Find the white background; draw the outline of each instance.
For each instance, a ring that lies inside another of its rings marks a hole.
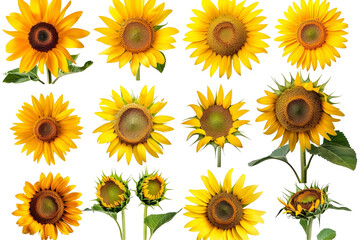
[[[296,180],[290,170],[286,165],[276,161],[270,161],[259,166],[250,168],[247,163],[252,160],[265,156],[277,147],[280,141],[272,142],[273,136],[267,136],[263,134],[264,123],[256,123],[255,119],[258,115],[256,99],[263,96],[268,84],[274,86],[272,77],[281,81],[283,72],[287,77],[291,73],[296,74],[297,69],[289,64],[274,40],[278,35],[276,28],[278,18],[284,18],[284,12],[292,2],[288,0],[267,1],[261,0],[258,8],[264,9],[262,15],[267,17],[268,27],[263,31],[272,38],[266,41],[270,46],[267,54],[259,54],[260,64],[253,63],[253,71],[242,68],[242,76],[233,73],[231,80],[219,79],[217,75],[210,79],[209,71],[201,72],[202,66],[194,66],[195,59],[188,58],[192,51],[185,51],[186,44],[182,39],[188,30],[186,26],[193,15],[191,9],[201,9],[201,0],[166,1],[166,9],[174,9],[173,13],[167,18],[168,26],[178,27],[180,33],[176,35],[176,49],[166,51],[167,65],[162,75],[153,69],[141,68],[142,81],[136,82],[130,71],[129,64],[119,71],[117,64],[106,64],[106,57],[97,55],[107,47],[95,40],[101,35],[92,29],[105,26],[97,15],[110,16],[107,10],[113,1],[74,0],[68,13],[80,10],[85,11],[76,26],[92,32],[83,41],[86,48],[71,50],[72,54],[81,53],[77,63],[81,64],[90,59],[94,61],[94,65],[84,73],[65,77],[53,86],[44,85],[32,82],[19,85],[0,83],[0,138],[1,158],[0,179],[1,183],[0,212],[2,239],[39,239],[39,236],[21,235],[21,229],[15,224],[18,218],[11,215],[19,201],[14,196],[21,192],[25,181],[36,182],[42,172],[60,173],[71,178],[70,184],[77,184],[75,191],[83,192],[81,208],[90,207],[95,196],[95,180],[102,172],[109,174],[113,169],[127,177],[137,178],[147,165],[149,170],[160,170],[170,181],[168,187],[172,189],[166,196],[172,200],[165,200],[161,204],[164,211],[176,211],[188,204],[184,197],[190,196],[189,189],[204,189],[200,176],[205,174],[209,168],[221,182],[229,168],[234,168],[233,181],[242,174],[246,174],[246,185],[257,184],[260,191],[265,191],[260,199],[249,207],[266,211],[264,216],[265,224],[257,224],[260,236],[250,236],[250,239],[305,239],[304,232],[296,220],[292,220],[283,215],[274,218],[281,206],[277,199],[285,188],[294,189]],[[170,124],[175,130],[164,135],[172,142],[172,146],[165,146],[164,155],[157,159],[148,156],[148,163],[144,166],[139,166],[134,159],[128,167],[124,158],[118,163],[115,157],[109,158],[106,152],[107,146],[98,144],[97,139],[98,135],[91,132],[105,122],[93,113],[99,110],[100,98],[109,98],[112,89],[119,91],[120,84],[137,95],[145,84],[149,86],[156,85],[156,95],[167,100],[168,104],[160,113],[176,117]],[[48,95],[52,91],[56,98],[63,94],[65,100],[70,100],[70,107],[75,109],[74,113],[80,116],[83,129],[81,139],[76,141],[78,148],[68,154],[65,162],[56,158],[56,165],[48,166],[43,158],[39,164],[32,162],[32,155],[28,156],[21,152],[22,146],[15,146],[14,134],[9,128],[18,121],[16,114],[24,102],[31,102],[31,94],[38,98],[41,93]],[[249,125],[240,128],[251,140],[242,139],[244,147],[240,152],[226,144],[222,169],[217,169],[212,146],[196,154],[195,147],[185,140],[190,130],[183,127],[180,123],[186,118],[194,115],[188,104],[197,102],[196,91],[206,92],[206,86],[210,86],[212,90],[218,89],[221,83],[226,92],[233,88],[233,101],[246,100],[245,108],[251,110],[243,117],[251,121]],[[331,8],[338,7],[349,26],[347,49],[339,50],[341,57],[330,67],[311,72],[312,79],[317,79],[321,74],[323,81],[333,78],[327,87],[327,94],[335,91],[339,98],[339,106],[346,116],[335,127],[345,132],[353,148],[359,151],[358,131],[358,98],[359,94],[358,59],[360,36],[359,30],[360,17],[355,1],[331,0]],[[358,239],[358,217],[360,213],[358,185],[360,179],[358,169],[354,171],[333,165],[322,159],[315,157],[309,173],[309,181],[318,181],[320,185],[330,184],[330,196],[354,211],[350,212],[329,210],[322,217],[321,228],[326,227],[337,229],[337,239]],[[74,228],[74,233],[67,237],[59,235],[59,239],[119,239],[118,229],[112,219],[100,213],[85,212],[79,226]],[[175,219],[157,231],[152,239],[196,239],[196,233],[189,232],[184,226],[191,219],[179,214]],[[142,206],[134,193],[127,211],[127,239],[142,239]],[[18,66],[19,61],[9,62],[5,60],[8,55],[5,51],[5,45],[12,38],[2,31],[0,38],[1,74]],[[11,12],[19,12],[16,0],[1,2],[0,15],[0,29],[12,30],[5,17]],[[291,162],[298,168],[299,155],[297,150],[290,156]],[[314,226],[314,240],[319,230],[317,222]],[[156,208],[148,213],[161,213],[160,209]],[[133,180],[129,186],[135,187]]]

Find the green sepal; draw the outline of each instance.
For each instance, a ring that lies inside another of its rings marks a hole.
[[[93,64],[93,61],[88,61],[82,66],[77,66],[71,61],[67,59],[68,69],[69,67],[69,72],[67,73],[63,71],[59,68],[58,72],[58,76],[57,77],[54,81],[54,83],[60,78],[64,76],[68,75],[85,71],[88,68]],[[79,54],[75,55],[71,55],[71,56],[75,62],[78,59],[79,55]]]
[[[288,154],[290,150],[289,145],[285,145],[273,151],[269,156],[256,160],[252,161],[248,163],[248,166],[254,166],[259,164],[267,160],[273,159],[278,160],[285,162],[288,162],[286,155]]]
[[[161,73],[164,71],[166,63],[166,58],[164,54],[162,54],[164,53],[160,51],[160,53],[163,55],[164,59],[164,63],[162,64],[157,63],[157,65],[155,69],[156,69]]]
[[[336,236],[336,232],[334,230],[327,228],[326,228],[322,230],[321,231],[317,236],[317,239],[320,240],[331,240],[335,238]]]
[[[158,25],[154,26],[153,28],[155,32],[159,30],[168,24],[167,22],[166,24]]]
[[[21,83],[29,81],[38,81],[44,84],[40,79],[38,75],[38,66],[35,66],[32,70],[27,73],[20,73],[18,68],[11,70],[4,74],[7,76],[4,78],[3,82],[8,83]]]
[[[311,145],[311,150],[308,150],[308,152],[314,155],[317,155],[334,164],[348,168],[352,170],[355,170],[357,163],[356,152],[351,148],[349,143],[343,132],[336,131],[337,135],[333,136],[330,136],[331,141],[324,139],[324,142],[318,147],[314,145]]]
[[[160,227],[166,223],[167,223],[173,219],[182,209],[181,209],[177,212],[171,212],[163,214],[154,214],[147,216],[144,220],[145,225],[150,229],[150,238],[148,239],[152,239],[151,238],[157,229],[161,228]]]

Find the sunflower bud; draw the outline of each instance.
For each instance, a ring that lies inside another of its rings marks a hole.
[[[166,185],[168,184],[164,181],[166,181],[161,175],[156,172],[149,174],[148,175],[147,170],[140,178],[136,185],[136,193],[140,200],[144,205],[151,206],[158,205],[160,201],[164,200],[165,198],[165,194],[167,190]]]

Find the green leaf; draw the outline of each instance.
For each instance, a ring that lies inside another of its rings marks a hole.
[[[154,234],[156,230],[166,223],[170,221],[174,218],[176,214],[180,212],[183,209],[181,209],[177,212],[171,212],[163,214],[153,214],[148,216],[144,219],[144,223],[149,227],[150,231],[150,239],[153,234]]]
[[[167,23],[162,25],[157,25],[153,27],[155,32],[159,30],[165,26],[167,25]]]
[[[290,150],[288,145],[285,145],[273,151],[269,156],[256,160],[252,161],[247,164],[250,166],[254,166],[263,162],[267,160],[274,159],[279,160],[285,162],[287,162],[288,161],[286,156],[289,152]]]
[[[166,64],[166,58],[164,54],[162,54],[164,53],[160,51],[160,52],[163,56],[165,60],[163,64],[161,64],[157,63],[157,67],[154,69],[157,69],[161,74],[163,72]]]
[[[54,80],[54,83],[60,78],[67,75],[81,72],[85,71],[88,68],[93,64],[93,61],[88,61],[82,66],[77,66],[73,64],[73,62],[67,59],[68,69],[69,67],[69,72],[67,73],[59,69],[58,73],[58,77]],[[79,54],[75,55],[71,55],[71,56],[75,62],[78,58],[79,56]]]
[[[336,232],[334,230],[327,228],[323,229],[317,236],[317,239],[320,240],[331,240],[335,238],[336,236]]]
[[[357,163],[356,152],[351,148],[349,143],[343,132],[336,131],[337,135],[335,136],[330,136],[331,142],[325,139],[322,145],[318,147],[313,145],[311,146],[311,150],[307,150],[312,154],[317,155],[334,164],[348,168],[352,170],[355,170]]]
[[[37,74],[38,70],[38,68],[36,65],[30,72],[26,73],[20,73],[18,68],[8,71],[10,72],[5,73],[6,77],[4,78],[3,82],[8,83],[21,83],[29,81],[39,81],[41,82]]]
[[[331,204],[329,204],[328,207],[330,209],[339,210],[350,211],[352,210],[346,207],[338,207]]]
[[[87,208],[83,210],[85,211],[100,212],[106,214],[111,217],[115,220],[117,220],[117,213],[115,212],[106,211],[99,205],[101,204],[94,204],[91,208]]]
[[[299,222],[303,229],[304,229],[304,230],[306,234],[307,229],[307,225],[308,223],[307,219],[300,219],[300,222]]]

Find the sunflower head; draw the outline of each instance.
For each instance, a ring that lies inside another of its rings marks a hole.
[[[159,116],[157,115],[166,104],[163,100],[155,103],[154,98],[155,87],[152,87],[149,92],[146,85],[141,91],[139,97],[131,96],[128,91],[121,87],[121,95],[112,90],[112,96],[113,100],[101,99],[101,106],[102,112],[95,113],[100,117],[108,121],[108,122],[96,129],[93,133],[100,132],[101,134],[98,139],[98,143],[110,143],[107,151],[110,157],[117,152],[117,157],[118,161],[126,154],[127,163],[129,164],[133,154],[137,162],[141,165],[146,161],[146,152],[157,158],[158,154],[162,154],[162,144],[168,145],[172,143],[157,131],[166,132],[174,129],[164,124],[173,119],[171,116]]]
[[[186,25],[191,29],[186,35],[185,41],[190,42],[187,49],[193,48],[196,50],[190,55],[197,58],[195,64],[199,64],[205,62],[203,70],[208,69],[211,65],[210,72],[211,77],[219,68],[219,76],[222,77],[226,71],[227,79],[231,77],[233,67],[240,76],[241,72],[241,63],[248,68],[251,69],[250,59],[258,63],[260,62],[255,54],[262,53],[266,53],[267,44],[262,40],[270,37],[260,32],[266,25],[260,23],[266,18],[259,15],[263,10],[255,10],[257,2],[245,7],[245,1],[236,5],[236,1],[224,0],[218,0],[218,8],[209,0],[203,0],[202,4],[204,11],[197,10],[193,10],[196,17],[191,18],[193,23]]]
[[[23,227],[23,233],[32,235],[40,231],[41,240],[51,239],[56,240],[58,235],[58,231],[66,235],[73,232],[72,227],[69,225],[75,226],[79,225],[81,210],[77,208],[83,203],[77,200],[82,194],[74,192],[70,193],[75,187],[75,185],[68,186],[69,181],[69,177],[64,178],[59,174],[57,174],[54,179],[52,173],[50,173],[46,176],[42,173],[39,181],[34,184],[25,181],[24,194],[17,194],[16,197],[24,203],[17,204],[17,210],[12,213],[15,216],[20,217],[17,223],[20,227]]]
[[[331,100],[336,96],[324,94],[325,87],[327,83],[319,84],[319,79],[313,83],[309,77],[305,79],[298,73],[295,79],[291,75],[291,81],[285,80],[285,84],[281,85],[275,81],[277,85],[278,89],[272,88],[273,92],[265,91],[266,96],[258,99],[258,103],[267,105],[265,108],[259,109],[262,113],[255,121],[267,121],[265,128],[265,134],[272,134],[278,132],[273,140],[283,137],[280,146],[285,145],[288,141],[291,152],[295,149],[296,143],[299,141],[302,150],[311,149],[311,141],[319,146],[320,142],[319,134],[330,141],[328,134],[332,135],[336,135],[333,123],[339,121],[339,119],[333,118],[332,115],[341,116],[345,116],[334,104]]]
[[[185,198],[195,205],[187,205],[184,209],[188,211],[184,215],[195,219],[191,221],[184,227],[191,228],[190,231],[199,231],[198,239],[216,239],[220,238],[227,239],[248,239],[248,234],[254,235],[258,235],[259,233],[254,226],[258,223],[263,223],[262,215],[266,212],[246,208],[248,205],[256,200],[262,193],[254,193],[257,187],[256,185],[244,187],[245,176],[243,175],[238,179],[233,187],[231,183],[231,177],[233,170],[232,168],[226,175],[223,185],[218,182],[212,173],[208,170],[208,176],[201,176],[207,190],[189,190],[194,196]]]
[[[165,196],[166,191],[168,190],[167,187],[166,179],[163,178],[160,173],[154,172],[148,175],[147,170],[146,170],[144,174],[140,177],[139,181],[136,184],[136,193],[138,197],[141,201],[144,204],[148,206],[154,206],[159,205],[160,201],[166,199]]]
[[[130,67],[134,76],[139,72],[140,63],[146,67],[151,66],[158,69],[158,65],[165,65],[165,58],[162,51],[174,48],[175,39],[171,36],[178,33],[177,28],[168,27],[164,27],[164,25],[160,25],[173,10],[164,10],[165,3],[155,7],[155,1],[151,0],[146,2],[142,0],[125,0],[124,4],[119,0],[113,0],[114,7],[110,7],[110,13],[114,19],[106,17],[100,17],[107,26],[107,28],[97,28],[95,30],[105,35],[97,40],[111,47],[100,53],[108,56],[107,62],[111,63],[118,62],[120,68],[130,62]]]
[[[63,95],[55,101],[52,92],[50,95],[45,97],[41,94],[39,100],[32,96],[32,105],[25,103],[17,115],[21,122],[22,123],[15,123],[11,130],[15,131],[16,139],[17,140],[16,145],[24,144],[23,151],[27,151],[27,156],[34,151],[33,160],[39,162],[43,155],[48,164],[55,164],[54,153],[59,156],[63,161],[65,158],[66,152],[70,151],[70,148],[77,148],[72,139],[77,139],[82,133],[79,131],[83,128],[78,125],[80,121],[80,117],[71,114],[75,109],[67,109],[69,102],[63,102]]]
[[[330,200],[327,193],[328,191],[328,186],[324,187],[325,188],[320,188],[316,185],[312,185],[309,187],[305,186],[303,190],[297,186],[295,193],[289,191],[285,196],[286,196],[285,202],[279,198],[279,200],[284,206],[279,213],[284,211],[284,214],[288,214],[295,218],[300,219],[306,219],[311,218],[318,217],[328,209],[331,202],[331,198]]]
[[[129,202],[131,193],[128,187],[128,180],[123,180],[120,174],[119,177],[116,173],[112,173],[109,177],[103,174],[101,180],[97,184],[97,201],[104,211],[109,212],[119,212],[123,210]]]
[[[337,9],[329,10],[330,3],[325,0],[322,1],[318,0],[314,1],[310,0],[307,3],[305,0],[301,0],[301,7],[294,3],[294,7],[289,7],[288,12],[284,13],[287,19],[279,19],[280,25],[276,26],[280,31],[278,32],[282,35],[274,40],[282,42],[279,47],[284,47],[284,56],[289,55],[288,61],[293,65],[295,64],[299,67],[306,68],[308,71],[312,65],[314,71],[319,63],[323,70],[326,64],[330,66],[332,61],[336,61],[335,57],[340,57],[340,55],[336,49],[337,48],[346,48],[344,44],[347,40],[343,36],[348,33],[343,30],[348,27],[343,18],[339,18],[341,13],[336,11]]]
[[[69,69],[67,60],[75,62],[66,48],[84,48],[83,44],[78,40],[87,36],[90,32],[77,28],[72,28],[82,14],[81,11],[73,13],[65,17],[65,11],[69,8],[71,1],[61,10],[61,0],[52,0],[51,2],[38,0],[30,0],[30,5],[23,0],[18,1],[21,13],[11,13],[7,18],[8,21],[17,31],[4,31],[14,38],[7,44],[6,49],[8,53],[12,54],[6,59],[12,61],[21,58],[19,72],[30,72],[37,64],[41,73],[44,73],[44,66],[45,64],[54,76],[58,77],[59,67],[63,72],[68,73]]]
[[[188,125],[193,129],[188,136],[188,139],[193,136],[197,136],[197,150],[198,152],[201,148],[210,144],[215,148],[219,147],[224,148],[225,143],[229,143],[238,148],[242,148],[242,144],[237,136],[243,136],[239,129],[243,125],[248,123],[248,120],[239,120],[239,118],[249,110],[240,109],[246,102],[240,102],[233,104],[231,103],[232,95],[232,90],[224,96],[224,92],[221,84],[219,90],[214,97],[214,95],[208,86],[207,91],[207,98],[202,93],[198,92],[200,104],[198,105],[193,104],[189,105],[197,115],[189,119],[182,123]]]

